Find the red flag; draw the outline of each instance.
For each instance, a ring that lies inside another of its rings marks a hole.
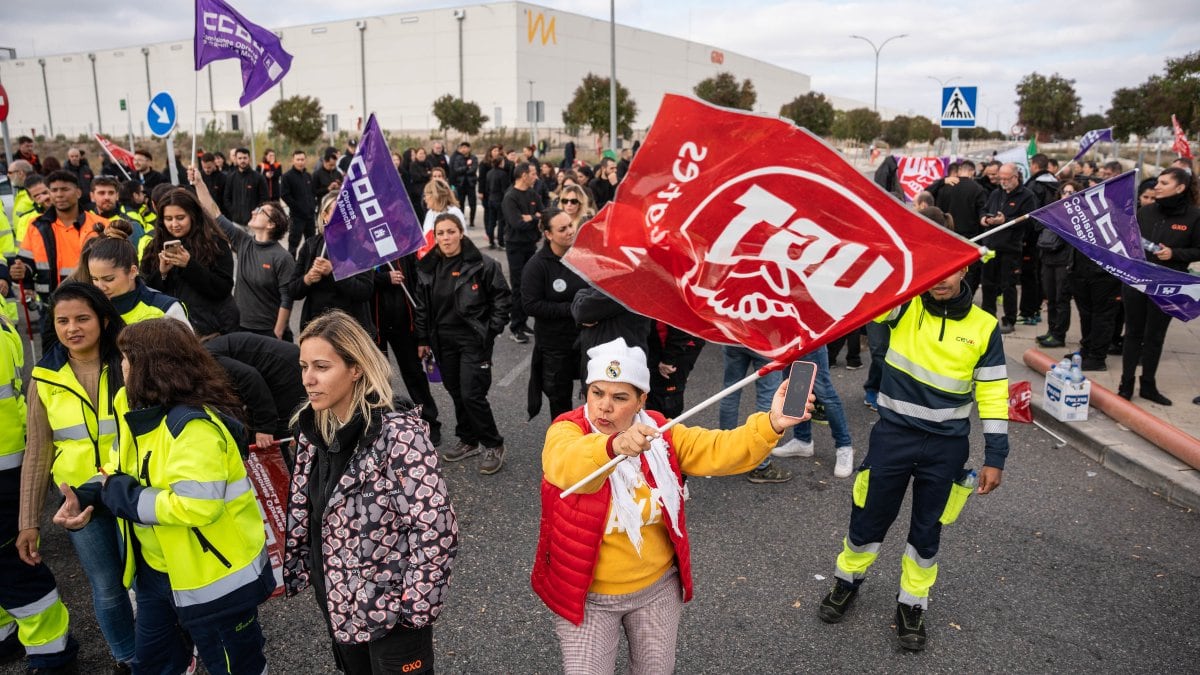
[[[1014,381],[1009,384],[1009,420],[1022,423],[1033,423],[1033,416],[1031,407],[1032,391],[1029,381]]]
[[[134,155],[130,152],[97,133],[98,134],[94,134],[96,140],[115,162],[124,164],[126,168],[132,171],[135,169],[134,160]]]
[[[426,255],[435,247],[436,243],[433,227],[424,230],[423,235],[423,242],[417,250],[416,255],[418,259],[422,259]]]
[[[940,157],[897,157],[897,174],[898,180],[903,189],[906,201],[913,202],[919,193],[923,191],[938,179],[944,177],[946,172],[946,164]]]
[[[876,186],[813,135],[781,119],[719,108],[683,96],[667,95],[649,135],[610,204],[584,226],[564,260],[582,276],[632,310],[713,342],[742,345],[776,359],[817,348],[934,285],[953,271],[980,259],[980,248],[915,214]]]
[[[1180,157],[1192,160],[1193,156],[1190,145],[1184,132],[1175,115],[1173,113],[1172,120],[1175,136],[1172,150],[1177,153]]]
[[[245,463],[247,475],[251,482],[264,524],[266,535],[266,545],[276,581],[276,587],[271,597],[282,596],[284,589],[282,574],[284,560],[287,528],[287,502],[290,486],[290,474],[282,458],[278,444],[267,449],[251,448]]]

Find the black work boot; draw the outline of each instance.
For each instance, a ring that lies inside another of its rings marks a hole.
[[[1161,405],[1168,406],[1172,406],[1172,401],[1160,393],[1157,389],[1155,378],[1141,377],[1141,385],[1139,394],[1142,398]]]
[[[1131,400],[1133,393],[1134,380],[1132,376],[1128,378],[1122,375],[1117,391],[1117,395],[1126,400]]]
[[[858,589],[857,585],[849,584],[839,579],[833,588],[820,603],[819,610],[819,618],[826,623],[840,623],[857,595]]]
[[[900,644],[902,648],[913,651],[919,651],[924,649],[926,644],[926,631],[924,621],[924,610],[918,606],[912,606],[897,602],[896,618],[897,632]]]

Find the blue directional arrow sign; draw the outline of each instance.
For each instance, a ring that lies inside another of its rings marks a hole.
[[[950,86],[943,88],[940,125],[944,128],[973,128],[977,127],[976,118],[977,87]]]
[[[149,129],[154,136],[165,137],[171,133],[177,121],[176,106],[170,94],[165,91],[161,91],[152,98],[147,109],[147,120]]]

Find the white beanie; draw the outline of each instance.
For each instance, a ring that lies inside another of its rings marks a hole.
[[[588,360],[586,384],[601,381],[631,384],[643,393],[650,392],[650,375],[643,350],[638,347],[630,347],[622,337],[587,350]]]

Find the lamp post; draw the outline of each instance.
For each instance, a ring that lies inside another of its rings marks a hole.
[[[615,154],[617,147],[617,131],[618,127],[617,116],[617,89],[615,32],[615,0],[610,0],[610,126],[610,146]]]
[[[908,36],[908,34],[899,34],[890,37],[885,40],[877,47],[874,42],[864,36],[856,35],[851,35],[850,38],[863,40],[871,46],[875,53],[874,99],[873,108],[876,113],[878,110],[878,82],[880,53],[885,45],[890,41]]]
[[[149,59],[150,49],[147,47],[142,47],[140,52],[144,55],[146,77],[147,95],[148,102],[153,96],[151,88],[150,66]]]
[[[94,91],[97,115],[97,132],[103,133],[101,108],[99,96],[96,62],[96,57],[95,53],[88,53],[87,56],[91,63],[91,67],[93,78]]]
[[[463,40],[463,24],[466,15],[464,9],[457,9],[452,13],[456,20],[458,29],[458,38],[459,74],[459,99],[464,101],[464,73]]]
[[[48,87],[46,72],[46,62],[45,58],[38,58],[38,64],[40,65],[43,82],[46,105],[48,126],[49,126],[49,133],[50,137],[54,137],[54,131]]]

